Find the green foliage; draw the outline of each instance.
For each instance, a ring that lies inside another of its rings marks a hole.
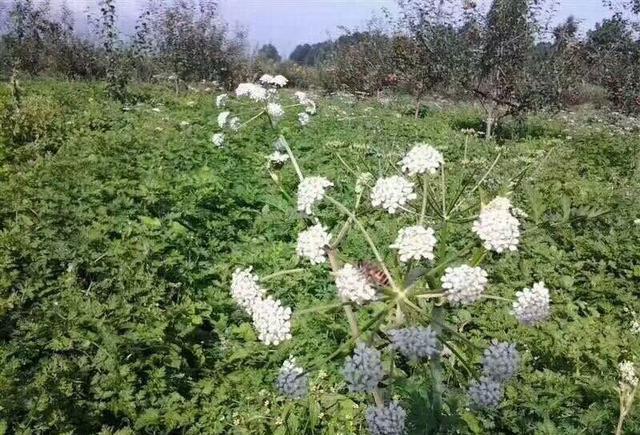
[[[328,357],[349,336],[348,326],[340,314],[326,310],[294,320],[295,340],[272,349],[259,343],[248,318],[239,311],[228,294],[233,267],[252,265],[258,274],[299,267],[293,244],[301,227],[293,201],[274,186],[264,164],[273,138],[260,127],[231,136],[225,150],[210,144],[217,116],[211,96],[193,93],[180,98],[153,88],[138,89],[142,102],[126,110],[105,96],[101,86],[48,82],[23,83],[22,113],[29,113],[16,136],[4,123],[0,138],[0,427],[0,433],[232,433],[243,434],[364,433],[362,400],[349,397],[339,372],[341,359],[328,362],[310,378],[313,400],[292,402],[279,397],[273,386],[280,364],[291,354],[300,355],[303,367]],[[467,367],[455,354],[445,360],[445,428],[468,434],[549,433],[611,433],[617,420],[617,363],[623,359],[640,360],[638,337],[630,333],[630,309],[640,313],[639,288],[640,279],[640,227],[632,222],[639,217],[640,140],[577,128],[570,140],[560,136],[557,122],[539,119],[505,136],[500,144],[470,137],[465,168],[476,177],[501,153],[495,172],[486,181],[484,196],[513,189],[514,203],[528,213],[520,252],[491,259],[492,293],[508,297],[539,279],[552,288],[553,320],[534,331],[517,325],[505,306],[487,302],[458,312],[448,320],[481,348],[492,338],[516,342],[524,358],[523,373],[506,391],[506,401],[493,413],[465,410]],[[430,141],[444,152],[449,168],[463,167],[465,137],[458,129],[479,120],[479,113],[464,107],[432,112],[420,121],[370,102],[354,103],[336,98],[319,102],[320,113],[303,133],[293,127],[287,136],[305,170],[334,180],[338,199],[350,198],[352,176],[336,155],[357,172],[388,173],[412,141]],[[335,289],[320,266],[298,274],[275,278],[267,284],[275,296],[296,310],[335,301]],[[415,433],[426,433],[430,375],[411,367],[398,365],[393,373],[399,381],[395,393],[407,406]],[[384,246],[391,242],[403,221],[380,223],[372,213],[361,216]],[[359,237],[348,237],[343,254],[357,259],[366,248]],[[284,188],[294,193],[298,179],[290,166],[278,173]],[[0,91],[2,120],[14,105],[9,91]],[[628,433],[640,432],[638,410],[625,422]],[[479,361],[477,350],[460,348],[461,356],[475,366]],[[323,223],[339,226],[340,216],[323,209]],[[449,187],[453,191],[465,180],[452,174]],[[462,232],[451,239],[470,237]],[[363,320],[373,314],[364,309]]]

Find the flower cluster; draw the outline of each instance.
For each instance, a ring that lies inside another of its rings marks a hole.
[[[332,236],[327,232],[327,228],[321,224],[317,224],[299,233],[297,243],[296,252],[299,256],[308,258],[313,265],[323,263],[326,261],[326,248],[329,244]]]
[[[308,393],[308,387],[309,379],[308,374],[305,374],[303,369],[297,365],[295,358],[290,356],[283,364],[279,372],[279,375],[276,382],[277,389],[284,395],[293,399],[299,399],[305,397]]]
[[[410,327],[401,329],[391,330],[388,333],[391,342],[391,346],[411,361],[416,361],[420,359],[431,358],[435,357],[440,353],[438,343],[436,332],[432,330],[430,326],[426,327]]]
[[[228,128],[234,131],[238,131],[240,127],[241,123],[239,118],[231,115],[230,111],[225,111],[218,114],[217,121],[220,128]]]
[[[308,97],[308,96],[305,92],[297,91],[295,95],[300,105],[304,105],[306,114],[314,115],[316,112],[316,106],[315,101]]]
[[[236,97],[247,97],[254,101],[266,101],[268,97],[268,93],[266,89],[259,85],[252,83],[242,83],[238,85],[235,91]]]
[[[454,268],[450,267],[446,269],[444,274],[441,279],[443,289],[445,289],[445,298],[453,305],[463,304],[462,305],[470,304],[478,300],[481,296],[485,288],[488,281],[486,271],[479,267],[473,267],[466,265],[462,265]]]
[[[308,125],[310,121],[310,115],[304,112],[302,112],[298,114],[298,120],[301,125],[304,126]]]
[[[404,228],[400,230],[396,239],[390,247],[398,250],[399,257],[401,262],[407,262],[411,260],[419,260],[423,258],[430,260],[434,260],[434,255],[433,251],[436,243],[435,233],[432,228],[425,228],[421,225],[417,225]]]
[[[276,345],[291,338],[291,316],[292,312],[291,308],[283,306],[280,301],[269,296],[256,302],[252,308],[253,314],[252,316],[254,325],[258,333],[258,337],[263,343]]]
[[[398,176],[392,176],[378,179],[370,195],[373,207],[381,207],[387,210],[390,214],[394,214],[400,208],[404,206],[407,202],[416,198],[418,196],[414,192],[414,184],[402,177]]]
[[[267,157],[272,164],[276,166],[282,166],[285,162],[289,160],[289,155],[276,150],[271,154]]]
[[[285,76],[279,75],[273,76],[269,74],[265,74],[260,77],[259,81],[264,84],[279,87],[283,87],[287,85],[288,81]]]
[[[409,176],[426,173],[435,174],[440,166],[444,164],[444,159],[441,153],[431,146],[423,143],[418,143],[412,148],[398,164],[402,166],[403,172],[407,172]]]
[[[271,102],[267,104],[267,112],[274,123],[279,121],[284,115],[285,113],[281,105],[277,103]]]
[[[520,362],[520,355],[515,346],[515,344],[511,344],[494,340],[489,348],[485,350],[482,362],[483,366],[483,374],[498,382],[505,382],[511,379],[517,373]]]
[[[291,338],[291,308],[282,306],[279,300],[274,299],[270,296],[265,298],[266,290],[259,284],[257,276],[251,272],[251,267],[243,270],[238,268],[232,275],[231,290],[232,297],[241,308],[248,314],[252,316],[253,323],[258,333],[259,339],[266,344],[277,344]]]
[[[636,373],[635,368],[633,363],[629,361],[624,361],[619,364],[620,378],[620,387],[623,388],[627,386],[634,388],[638,385],[639,381],[638,377]]]
[[[221,94],[216,97],[216,107],[219,108],[224,108],[226,105],[228,101],[228,97],[229,98],[227,94]]]
[[[225,142],[225,134],[220,132],[213,134],[211,140],[213,144],[220,148],[224,146]]]
[[[539,282],[534,284],[532,289],[526,288],[516,293],[517,299],[513,304],[513,313],[518,320],[525,325],[534,326],[547,319],[550,313],[550,298],[549,291],[545,286],[544,282]]]
[[[478,408],[496,408],[502,400],[504,396],[504,389],[503,384],[494,380],[489,377],[484,376],[478,381],[473,381],[469,388],[469,395],[473,405]]]
[[[298,187],[297,204],[298,211],[306,213],[308,215],[313,215],[312,206],[322,200],[325,194],[325,190],[333,185],[333,183],[324,177],[305,177],[300,183]]]
[[[352,356],[346,358],[342,373],[348,384],[349,392],[373,392],[382,380],[384,375],[381,359],[381,352],[361,342],[356,347]]]
[[[338,294],[342,300],[351,301],[360,304],[376,299],[376,291],[370,284],[366,276],[357,268],[350,264],[345,264],[342,268],[335,273],[335,280]]]
[[[406,411],[396,402],[392,402],[386,406],[371,406],[367,408],[366,415],[367,426],[371,435],[401,435],[405,433],[405,427]]]
[[[255,304],[264,297],[266,290],[258,283],[258,276],[253,273],[251,268],[243,269],[237,268],[232,275],[231,290],[231,295],[235,302],[249,314],[251,315]]]
[[[511,203],[507,198],[501,197],[497,197],[481,210],[480,214],[477,220],[473,223],[472,230],[483,242],[484,248],[500,253],[507,251],[516,251],[519,243],[520,232],[518,219],[511,212]]]

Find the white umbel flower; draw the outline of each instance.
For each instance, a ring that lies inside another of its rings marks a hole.
[[[479,237],[483,241],[483,245],[486,249],[501,253],[505,251],[516,251],[519,243],[520,232],[519,228],[520,224],[517,218],[513,216],[510,210],[511,204],[507,198],[501,197],[497,197],[481,210],[479,217],[473,224],[472,229]]]
[[[620,387],[623,388],[626,386],[634,388],[638,385],[639,381],[634,365],[631,361],[624,361],[619,364],[620,378]]]
[[[300,91],[296,91],[295,95],[298,101],[301,105],[305,106],[305,111],[307,114],[314,115],[316,112],[316,105],[314,101],[310,98],[308,96],[305,92]]]
[[[268,74],[263,74],[259,79],[260,82],[264,84],[272,84],[274,78],[272,75]]]
[[[329,244],[332,236],[327,232],[327,228],[321,224],[317,224],[299,233],[297,243],[296,252],[299,256],[308,258],[312,264],[316,264],[325,263],[327,254],[325,249]]]
[[[253,273],[251,268],[242,269],[237,268],[232,275],[231,290],[231,295],[235,302],[249,314],[252,314],[254,305],[264,297],[266,290],[258,283],[258,276]]]
[[[298,187],[297,207],[298,211],[303,212],[309,215],[313,215],[312,206],[322,200],[325,194],[325,190],[333,185],[333,183],[324,177],[308,177],[303,179],[300,183]]]
[[[221,94],[216,97],[216,107],[219,108],[224,108],[226,105],[228,101],[228,97],[229,98],[227,94]]]
[[[550,313],[550,296],[549,291],[545,286],[543,281],[533,284],[532,289],[526,288],[516,293],[517,299],[513,304],[513,313],[518,320],[525,325],[530,326],[534,326],[542,322],[547,319]]]
[[[297,365],[295,357],[290,356],[283,364],[279,371],[279,375],[276,382],[276,386],[283,395],[292,399],[301,399],[308,395],[308,386],[309,378],[308,374],[305,374],[303,369]]]
[[[371,435],[401,435],[405,434],[405,427],[406,411],[396,402],[392,402],[387,406],[370,406],[367,408],[366,415],[367,426]]]
[[[229,129],[230,129],[237,132],[240,128],[241,126],[241,122],[239,118],[235,116],[230,119],[229,118],[228,125]]]
[[[225,134],[220,132],[218,133],[213,134],[211,139],[212,143],[218,147],[223,147],[225,143]]]
[[[444,160],[441,153],[430,145],[423,143],[418,143],[412,148],[398,164],[402,165],[402,170],[410,176],[427,173],[431,174],[435,174],[440,166],[444,164]]]
[[[411,260],[419,260],[423,258],[430,260],[434,260],[434,255],[433,251],[436,243],[435,233],[432,228],[425,228],[421,225],[417,225],[404,228],[400,230],[394,243],[390,247],[398,250],[399,257],[401,262],[407,262]]]
[[[255,101],[264,101],[268,98],[268,94],[266,89],[259,85],[252,83],[242,83],[235,89],[236,96],[241,97],[247,97]]]
[[[252,317],[254,326],[258,333],[258,337],[265,345],[276,345],[291,338],[291,316],[292,312],[291,308],[283,306],[280,301],[270,296],[254,303],[252,309]]]
[[[282,75],[276,75],[276,76],[272,78],[272,84],[279,87],[283,87],[287,85],[288,81],[288,79]]]
[[[335,273],[335,280],[338,293],[341,299],[354,302],[360,304],[376,299],[376,291],[370,284],[366,276],[357,268],[350,264],[345,264],[342,268]]]
[[[275,165],[280,166],[287,162],[289,160],[289,156],[287,153],[283,153],[279,151],[275,151],[267,157],[270,162]]]
[[[281,105],[277,103],[267,103],[267,112],[273,121],[276,122],[280,120],[284,115],[285,113]]]
[[[378,179],[370,195],[373,207],[381,207],[387,210],[390,214],[394,214],[401,207],[411,200],[415,199],[418,196],[413,192],[414,184],[402,177],[398,176],[390,176],[392,177]]]
[[[445,289],[445,297],[452,305],[456,305],[460,304],[465,305],[470,304],[478,300],[484,291],[488,281],[486,271],[479,267],[473,267],[466,265],[462,265],[454,268],[450,267],[446,269],[444,274],[441,279],[443,289]]]
[[[302,112],[298,114],[298,120],[301,125],[301,126],[305,126],[309,124],[310,120],[310,115],[304,112]]]
[[[218,126],[221,128],[226,128],[228,124],[229,118],[231,114],[231,112],[227,111],[223,111],[218,115],[217,120]]]

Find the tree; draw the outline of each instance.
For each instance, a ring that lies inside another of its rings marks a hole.
[[[269,60],[275,62],[281,62],[281,57],[278,52],[275,46],[270,43],[269,44],[265,44],[258,50],[257,55],[258,58]]]

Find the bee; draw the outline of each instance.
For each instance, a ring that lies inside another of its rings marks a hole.
[[[390,286],[390,280],[388,275],[375,264],[370,262],[363,262],[358,265],[360,271],[367,279],[372,285],[381,288],[386,288]]]

